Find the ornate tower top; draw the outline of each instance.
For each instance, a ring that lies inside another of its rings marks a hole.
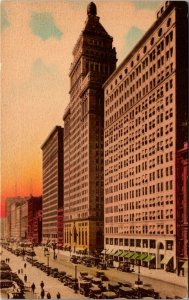
[[[97,14],[97,9],[95,3],[91,2],[90,2],[87,8],[87,13],[88,15],[92,15],[96,16]]]

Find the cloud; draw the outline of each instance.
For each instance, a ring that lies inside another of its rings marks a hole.
[[[137,27],[134,26],[130,28],[130,29],[126,34],[124,38],[125,43],[120,55],[121,57],[125,57],[125,55],[129,53],[132,49],[142,37],[144,35],[145,31],[142,30]]]
[[[147,0],[143,1],[136,1],[132,2],[134,3],[136,9],[139,10],[144,9],[153,10],[158,8],[160,4],[161,1],[152,1]]]
[[[7,13],[3,7],[1,7],[1,31],[5,30],[6,28],[10,26],[10,23],[8,19]]]
[[[55,76],[57,73],[56,67],[53,65],[48,65],[48,66],[43,62],[41,58],[36,59],[33,63],[32,67],[32,71],[33,75],[37,76],[38,77],[51,76]]]
[[[59,39],[61,38],[63,34],[58,28],[56,25],[52,16],[49,12],[33,12],[31,18],[30,26],[33,33],[33,34],[38,36],[44,41],[52,37]]]

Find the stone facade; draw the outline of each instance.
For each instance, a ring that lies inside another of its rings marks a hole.
[[[70,77],[71,86],[70,91],[70,102],[63,116],[65,133],[64,138],[64,240],[65,246],[70,247],[74,250],[81,250],[92,251],[103,248],[103,231],[104,225],[103,221],[104,205],[103,170],[103,121],[104,102],[102,85],[115,69],[116,63],[116,53],[114,48],[112,48],[112,39],[105,30],[99,21],[99,17],[96,16],[96,7],[94,3],[90,3],[87,12],[88,16],[83,30],[74,48],[73,52],[74,60],[71,66]]]

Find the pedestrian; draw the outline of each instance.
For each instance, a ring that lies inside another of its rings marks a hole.
[[[57,295],[57,299],[60,299],[61,297],[60,293],[58,291]]]
[[[44,282],[42,280],[40,285],[41,287],[42,290],[44,287]]]
[[[45,293],[44,289],[42,289],[41,292],[41,299],[44,299]]]
[[[31,288],[34,295],[35,289],[36,288],[34,282],[31,286]]]
[[[51,299],[51,295],[48,291],[47,295],[47,299]]]
[[[20,269],[18,269],[18,274],[20,274]]]
[[[23,274],[23,269],[20,270],[21,274]]]
[[[24,278],[25,284],[27,281],[27,275],[25,273]]]
[[[24,268],[26,268],[26,263],[24,263]]]

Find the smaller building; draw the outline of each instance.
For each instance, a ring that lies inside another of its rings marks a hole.
[[[181,269],[188,265],[188,196],[188,159],[188,143],[185,143],[183,148],[177,151],[177,159],[176,163],[177,173],[176,183],[177,181],[176,206],[177,206],[176,213],[177,222],[176,231],[176,254],[178,267],[177,267],[179,274]]]
[[[37,244],[41,243],[42,239],[42,196],[37,197],[31,196],[28,200],[28,241],[32,242],[33,244]]]
[[[43,217],[42,233],[43,237],[43,243],[54,243],[58,244],[62,239],[63,233],[61,235],[61,230],[63,231],[63,226],[59,229],[59,225],[63,220],[61,215],[63,212],[63,161],[63,143],[64,129],[60,126],[56,126],[51,132],[41,147],[42,151],[43,167],[43,199],[42,203]],[[59,238],[57,237],[59,233]]]
[[[25,202],[25,203],[21,205],[21,213],[20,218],[21,216],[20,225],[21,223],[20,234],[20,239],[24,241],[25,240],[27,240],[28,224],[28,202]]]

